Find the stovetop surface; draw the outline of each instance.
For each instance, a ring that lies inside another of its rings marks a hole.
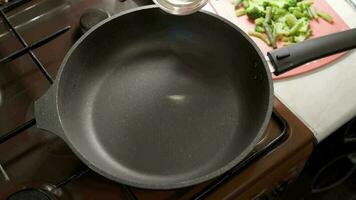
[[[117,183],[111,181],[89,170],[72,152],[62,140],[50,133],[31,127],[0,145],[0,163],[2,167],[0,175],[0,199],[6,199],[11,194],[22,189],[31,188],[39,188],[45,191],[50,190],[52,195],[61,199],[126,199],[130,198],[127,188]],[[81,14],[88,8],[99,8],[106,11],[111,15],[122,11],[142,5],[150,4],[149,1],[142,0],[138,1],[127,0],[123,2],[115,0],[36,0],[28,1],[6,13],[10,21],[28,44],[32,44],[53,33],[67,26],[71,26],[70,30],[44,45],[32,51],[48,71],[50,75],[54,78],[63,58],[69,49],[80,36],[79,21]],[[48,81],[33,61],[28,53],[9,62],[0,64],[0,135],[14,129],[21,124],[33,118],[33,101],[43,95],[50,85]],[[0,24],[0,59],[23,47],[3,21]],[[262,147],[274,138],[278,136],[281,131],[273,117],[259,147]],[[171,199],[172,195],[176,197],[190,190],[192,188],[184,188],[174,192],[169,191],[161,192],[155,191],[150,194],[159,194],[156,199]],[[141,199],[153,198],[142,190],[134,190]]]

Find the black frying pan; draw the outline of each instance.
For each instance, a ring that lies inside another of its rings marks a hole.
[[[166,14],[155,6],[146,6],[126,12],[106,20],[84,35],[71,49],[65,58],[55,81],[49,91],[35,103],[35,114],[38,127],[52,132],[61,137],[90,168],[110,179],[129,185],[143,188],[166,189],[183,187],[206,181],[227,171],[243,159],[255,146],[266,127],[271,115],[273,90],[270,71],[264,57],[249,37],[240,29],[218,16],[203,11],[187,16],[177,16]],[[301,43],[292,47],[272,51],[269,56],[278,73],[313,59],[351,48],[356,46],[356,30]]]

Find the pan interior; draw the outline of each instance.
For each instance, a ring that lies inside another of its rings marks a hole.
[[[256,138],[265,119],[269,104],[270,89],[267,75],[261,59],[251,44],[235,29],[212,16],[202,13],[181,17],[163,14],[159,9],[148,9],[131,13],[111,20],[98,28],[84,39],[71,54],[61,75],[58,97],[60,114],[66,134],[71,145],[86,162],[108,177],[138,186],[143,184],[166,185],[197,179],[218,171],[231,162],[242,158]]]

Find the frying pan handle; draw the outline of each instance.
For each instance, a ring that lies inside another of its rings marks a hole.
[[[351,29],[346,31],[340,32],[314,39],[307,40],[293,45],[288,47],[281,48],[268,52],[267,54],[271,62],[275,69],[274,74],[278,75],[285,72],[295,68],[310,61],[337,53],[345,51],[351,49],[356,48],[356,29]]]
[[[60,118],[58,110],[56,96],[57,86],[56,81],[41,98],[35,101],[34,105],[35,111],[36,124],[38,128],[43,129],[49,131],[65,140],[65,136],[63,128],[61,124]]]

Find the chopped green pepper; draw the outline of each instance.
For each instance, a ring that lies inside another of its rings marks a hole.
[[[291,14],[287,14],[285,17],[285,20],[287,24],[289,27],[293,27],[297,22],[298,20],[295,16]]]
[[[290,30],[288,35],[291,36],[296,35],[297,31],[302,27],[304,23],[303,20],[298,20],[298,21]]]
[[[308,8],[309,11],[313,17],[312,18],[318,21],[318,16],[314,8],[314,6],[313,8],[312,6]]]
[[[272,30],[269,24],[268,23],[264,23],[263,25],[265,32],[267,35],[267,37],[270,42],[270,43],[274,49],[277,48],[276,39],[276,38],[273,34]]]
[[[281,40],[288,45],[308,39],[312,34],[310,27],[310,20],[316,20],[320,17],[330,23],[334,23],[332,17],[326,13],[321,11],[316,11],[313,5],[313,0],[233,0],[236,7],[236,16],[246,15],[255,22],[255,30],[249,33],[252,36],[257,37],[264,41],[267,44],[275,48],[277,47],[277,40]]]
[[[264,33],[265,32],[263,27],[261,26],[256,26],[255,29],[256,32]]]
[[[254,20],[256,21],[254,21],[257,27],[258,26],[263,25],[264,20],[265,19],[261,17],[256,19]]]
[[[235,11],[236,15],[237,17],[238,15],[238,17],[246,14],[246,10],[244,8],[240,8]]]
[[[266,43],[266,44],[270,45],[270,43],[265,35],[261,33],[252,31],[247,33],[250,35],[256,37],[260,39]]]
[[[247,0],[243,0],[242,3],[245,8],[247,8],[249,5],[249,1]]]
[[[235,0],[235,6],[238,7],[239,7],[242,2],[242,0]]]
[[[304,14],[301,12],[297,10],[294,10],[292,13],[295,17],[299,19],[300,18],[304,17]]]
[[[267,7],[266,9],[266,13],[264,22],[266,23],[270,23],[272,15],[272,7]]]
[[[317,15],[319,16],[326,21],[330,23],[333,23],[333,18],[328,14],[322,11],[316,11]]]

